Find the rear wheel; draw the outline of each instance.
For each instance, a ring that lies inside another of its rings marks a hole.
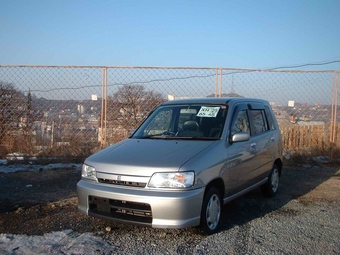
[[[200,226],[204,233],[209,234],[211,234],[216,233],[219,227],[222,205],[221,197],[218,190],[214,187],[211,187],[206,193],[203,200],[201,215],[201,222]]]
[[[268,182],[261,186],[261,190],[264,195],[268,197],[273,197],[276,195],[279,185],[279,177],[280,179],[279,172],[279,168],[275,165],[274,165],[270,174],[268,177]]]

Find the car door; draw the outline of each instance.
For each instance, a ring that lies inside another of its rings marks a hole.
[[[248,105],[249,110],[248,110],[250,118],[252,147],[256,155],[254,159],[254,164],[253,164],[256,168],[254,174],[254,179],[255,183],[260,181],[264,179],[269,174],[268,171],[270,171],[272,167],[273,161],[272,153],[274,148],[273,145],[275,144],[273,140],[273,131],[270,129],[268,124],[264,105],[261,103],[252,103]]]
[[[229,182],[227,195],[230,196],[254,184],[255,172],[254,172],[258,166],[258,162],[254,161],[257,152],[255,147],[253,145],[254,142],[252,136],[248,141],[236,142],[230,142],[232,136],[237,133],[242,132],[247,133],[251,136],[251,129],[249,120],[248,107],[246,103],[237,104],[234,108],[232,120],[229,129],[228,161],[229,169]]]

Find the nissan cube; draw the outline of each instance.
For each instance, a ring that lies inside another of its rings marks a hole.
[[[219,229],[222,208],[224,204],[256,188],[260,187],[265,195],[271,197],[277,193],[282,169],[282,150],[280,130],[270,105],[266,100],[241,98],[200,98],[164,102],[156,108],[130,137],[107,148],[87,158],[82,167],[82,179],[77,183],[78,209],[87,215],[115,221],[161,228],[184,228],[198,226],[207,234],[215,233]]]

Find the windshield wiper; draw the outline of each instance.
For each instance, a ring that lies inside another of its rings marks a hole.
[[[139,139],[169,139],[176,138],[175,136],[169,135],[164,135],[161,134],[157,135],[151,135],[140,137],[136,137]]]
[[[177,140],[219,140],[219,138],[203,137],[195,137],[187,136],[189,137],[183,136],[184,137],[179,136],[165,135],[147,135],[149,136],[139,137],[136,139],[154,139]]]
[[[196,136],[198,137],[175,137],[179,139],[195,140],[219,140],[219,138],[206,137],[202,137]]]

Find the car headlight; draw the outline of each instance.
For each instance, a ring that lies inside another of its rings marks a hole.
[[[82,166],[82,176],[81,174],[82,178],[84,178],[90,180],[97,181],[96,172],[95,168],[91,166],[84,164]]]
[[[195,177],[195,175],[193,171],[189,171],[191,172],[181,172],[161,173],[154,173],[151,178],[149,182],[148,187],[155,188],[185,188],[193,186]]]

